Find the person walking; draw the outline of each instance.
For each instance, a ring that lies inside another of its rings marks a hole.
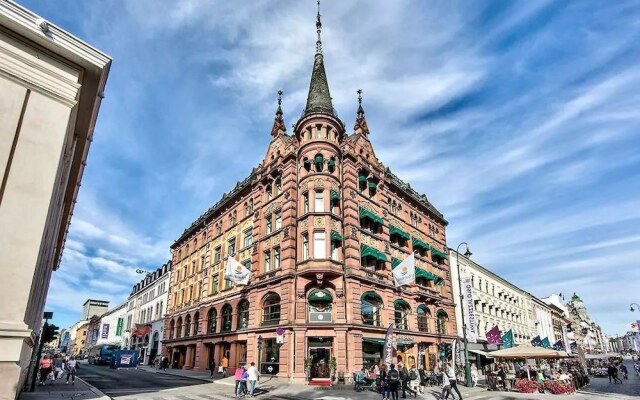
[[[457,380],[454,367],[452,363],[451,365],[450,365],[445,366],[446,369],[448,367],[446,374],[448,376],[449,384],[451,388],[452,397],[454,397],[453,394],[454,390],[457,394],[459,399],[461,400],[462,396],[458,388],[457,387]]]
[[[69,378],[71,377],[72,381],[72,385],[75,385],[75,378],[77,362],[75,358],[75,357],[72,356],[67,363],[67,369],[66,384],[70,383],[69,382]]]
[[[52,369],[52,360],[51,360],[49,355],[44,355],[39,364],[40,368],[40,383],[43,387],[44,386],[48,377],[49,373],[51,373]]]
[[[236,397],[240,397],[238,393],[239,393],[239,390],[240,382],[242,378],[244,371],[242,367],[237,367],[235,371],[234,376],[235,385],[234,392],[236,395]]]
[[[621,362],[619,369],[623,377],[623,379],[627,380],[628,378],[628,372],[627,367],[623,364]]]
[[[390,369],[387,374],[387,380],[389,384],[389,391],[391,395],[391,400],[398,400],[398,391],[400,383],[400,374],[396,369],[394,364],[390,364]]]
[[[417,397],[417,393],[419,392],[421,379],[418,372],[417,368],[413,364],[409,371],[409,379],[410,377],[409,387],[414,393],[414,397]]]
[[[215,368],[215,359],[214,361],[213,358],[209,361],[209,365],[208,365],[210,372],[210,376],[212,379],[214,374]]]
[[[63,359],[60,354],[56,354],[53,360],[53,367],[54,375],[52,383],[54,382],[62,376]]]
[[[612,367],[612,373],[614,381],[614,383],[618,383],[618,380],[621,385],[624,382],[619,378],[618,377],[618,370],[614,364]]]
[[[249,397],[253,397],[257,381],[259,380],[259,373],[256,367],[254,362],[251,362],[250,366],[247,370],[248,378],[248,395]]]
[[[472,387],[473,387],[477,386],[479,374],[478,376],[478,370],[474,362],[471,365],[471,371]]]
[[[402,398],[406,398],[406,392],[409,392],[410,396],[412,393],[415,397],[417,397],[417,393],[410,388],[409,385],[411,378],[409,374],[409,372],[406,367],[402,366],[403,367],[399,367],[400,378],[402,382],[401,384],[402,386]]]
[[[224,355],[221,361],[222,372],[222,376],[223,378],[226,377],[227,370],[229,361],[226,355]]]
[[[160,364],[160,368],[165,372],[169,364],[169,360],[167,356],[162,356]]]
[[[611,364],[609,364],[607,368],[607,373],[609,380],[610,383],[612,383],[613,376],[613,372],[615,369],[615,367]],[[614,382],[615,384],[615,381]]]
[[[382,364],[379,369],[380,389],[382,397],[382,400],[389,400],[390,389],[389,384],[387,372],[386,368],[386,364]]]
[[[451,395],[453,399],[454,398],[455,398],[451,390],[451,386],[450,381],[446,373],[443,370],[442,375],[442,388],[441,399],[444,400],[448,399],[449,395]]]

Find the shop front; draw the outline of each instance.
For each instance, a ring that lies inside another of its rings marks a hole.
[[[333,357],[333,338],[329,337],[310,337],[308,340],[308,352],[309,372],[310,384],[320,383],[330,381],[331,377],[331,364]]]

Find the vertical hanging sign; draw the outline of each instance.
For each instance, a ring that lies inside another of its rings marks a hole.
[[[465,276],[461,278],[462,288],[463,302],[462,306],[465,312],[465,317],[464,321],[466,326],[466,334],[468,342],[477,343],[477,332],[475,311],[474,306],[474,302],[472,294],[473,287],[472,283],[471,276]]]
[[[393,362],[393,324],[390,324],[386,334],[384,345],[383,352],[384,361],[388,368]]]
[[[123,323],[124,318],[118,318],[116,333],[116,336],[120,336],[122,335]]]

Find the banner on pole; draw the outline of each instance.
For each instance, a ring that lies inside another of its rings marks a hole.
[[[103,324],[102,329],[101,338],[103,339],[107,339],[108,337],[110,324]]]
[[[473,343],[477,343],[477,338],[476,319],[474,306],[474,302],[472,294],[472,290],[473,288],[471,276],[462,277],[463,307],[465,311],[465,320],[467,341]]]
[[[415,283],[415,258],[414,253],[410,253],[412,254],[407,257],[398,265],[392,270],[392,274],[394,279],[394,283],[396,287]]]
[[[383,351],[383,355],[384,361],[388,368],[393,362],[393,324],[390,324],[387,331],[385,339]]]

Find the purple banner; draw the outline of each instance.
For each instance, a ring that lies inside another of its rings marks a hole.
[[[101,337],[102,339],[106,339],[108,338],[109,330],[109,324],[103,324],[102,329]]]

